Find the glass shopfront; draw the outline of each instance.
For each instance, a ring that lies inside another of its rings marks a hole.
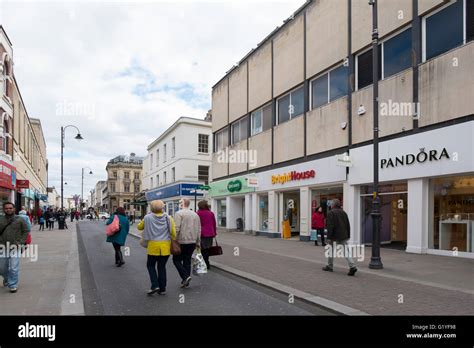
[[[342,207],[344,207],[343,196],[343,187],[342,186],[338,187],[333,187],[313,189],[311,192],[311,214],[316,211],[318,207],[322,207],[324,215],[327,216],[327,214],[330,210],[331,204],[333,199],[339,199],[341,203]]]
[[[430,249],[448,250],[464,252],[474,252],[474,243],[473,239],[474,229],[474,175],[468,176],[460,176],[431,179],[430,185],[434,202],[432,209],[432,215],[433,227],[430,231],[429,242]]]
[[[227,224],[226,219],[226,198],[215,201],[217,202],[217,223],[218,227],[226,227]]]
[[[259,201],[259,229],[262,231],[268,231],[268,216],[269,212],[268,201],[268,195],[263,195],[265,196],[260,196],[258,197]]]

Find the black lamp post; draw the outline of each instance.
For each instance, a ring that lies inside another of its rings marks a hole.
[[[83,196],[83,189],[84,173],[84,169],[88,169],[90,170],[89,175],[92,175],[93,173],[91,169],[92,168],[87,167],[83,167],[85,168],[82,168],[82,172],[81,189],[81,205],[80,203],[81,215],[82,213]]]
[[[373,150],[374,156],[373,160],[374,180],[373,184],[372,219],[372,229],[373,233],[372,248],[372,256],[369,264],[369,268],[374,269],[382,269],[383,267],[380,256],[380,220],[381,216],[380,211],[380,199],[378,194],[379,176],[379,169],[378,165],[379,159],[379,118],[378,89],[378,77],[379,73],[378,54],[378,44],[379,40],[377,14],[377,0],[370,0],[368,4],[372,6],[372,20],[373,26],[372,30],[373,76],[373,130],[374,134],[373,145]]]
[[[64,201],[63,203],[64,198],[64,194],[63,171],[63,153],[64,145],[65,131],[68,127],[72,127],[76,129],[78,133],[75,138],[75,139],[79,140],[83,139],[78,128],[76,126],[72,125],[67,125],[69,126],[61,127],[61,210],[65,209],[64,208]]]

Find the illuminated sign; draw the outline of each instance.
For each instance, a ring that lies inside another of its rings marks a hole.
[[[286,182],[293,181],[309,179],[315,178],[315,174],[316,174],[314,170],[310,170],[308,171],[301,172],[293,171],[285,174],[277,175],[272,175],[272,184],[285,184]]]

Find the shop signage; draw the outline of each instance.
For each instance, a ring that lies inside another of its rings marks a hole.
[[[227,184],[227,188],[229,192],[237,192],[241,191],[242,187],[242,182],[239,180],[233,180],[235,181],[231,181]]]
[[[394,168],[395,167],[409,165],[416,163],[422,163],[436,161],[444,159],[450,159],[448,152],[445,147],[440,153],[438,150],[431,150],[427,153],[424,148],[420,148],[420,152],[417,154],[407,154],[393,158],[383,159],[381,161],[381,169],[385,169],[390,167]]]
[[[17,189],[28,189],[29,187],[29,180],[17,180],[17,184],[16,185]]]
[[[293,171],[285,174],[277,175],[272,175],[272,184],[285,184],[286,182],[293,181],[308,179],[312,179],[315,178],[315,174],[316,174],[314,170],[310,170],[302,172]]]
[[[15,175],[15,167],[5,162],[0,160],[0,187],[2,187],[10,189],[14,189],[14,184],[13,186]]]
[[[248,177],[247,178],[247,183],[248,187],[258,187],[258,178],[256,177],[250,176]]]
[[[352,161],[350,157],[347,153],[345,153],[341,155],[336,155],[336,165],[346,167],[352,167]]]
[[[187,184],[183,183],[179,184],[172,185],[167,187],[159,188],[146,192],[145,196],[147,201],[151,201],[173,197],[186,196],[195,196],[195,190],[199,188],[202,184]],[[197,190],[196,196],[202,197],[203,193]]]

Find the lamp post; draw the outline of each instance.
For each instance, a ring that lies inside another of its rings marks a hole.
[[[75,138],[75,139],[79,140],[83,139],[78,128],[73,125],[69,125],[64,127],[62,125],[61,130],[61,210],[64,210],[64,196],[63,169],[63,155],[64,145],[65,131],[68,127],[72,127],[76,129],[78,133]]]
[[[379,159],[379,118],[378,89],[378,77],[379,73],[378,54],[378,45],[379,39],[377,15],[377,0],[370,0],[368,4],[372,6],[372,51],[373,55],[372,59],[373,67],[373,136],[373,172],[374,180],[373,184],[372,219],[372,229],[373,233],[372,244],[372,253],[369,268],[374,269],[382,269],[383,267],[380,256],[380,199],[378,194],[379,176],[379,169],[378,165]]]
[[[89,175],[91,175],[93,174],[92,169],[88,167],[84,167],[83,169],[82,167],[82,172],[81,189],[81,205],[80,203],[81,215],[82,213],[83,196],[83,190],[84,174],[84,169],[88,169],[90,170]]]

